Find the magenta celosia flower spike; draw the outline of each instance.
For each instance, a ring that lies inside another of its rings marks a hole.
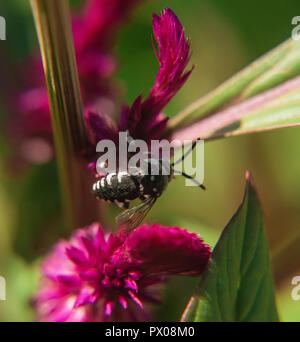
[[[174,13],[169,9],[162,11],[161,18],[154,14],[153,19],[153,29],[159,50],[156,53],[160,65],[158,74],[156,78],[155,83],[147,100],[145,101],[149,107],[148,111],[160,112],[183,85],[192,71],[185,72],[189,59],[189,54],[190,48],[189,43],[185,37],[183,28],[180,22]]]
[[[87,229],[77,230],[69,241],[62,241],[58,243],[43,264],[42,269],[43,277],[40,284],[40,288],[35,298],[35,303],[40,319],[46,321],[105,321],[110,320],[121,321],[150,320],[149,313],[145,309],[145,305],[158,303],[159,285],[165,280],[165,276],[174,274],[195,276],[200,274],[206,269],[210,254],[210,249],[197,235],[175,227],[164,227],[156,224],[149,226],[145,224],[139,227],[128,236],[122,232],[105,236],[101,227],[97,224],[93,224]]]
[[[120,118],[116,125],[107,125],[107,120],[104,113],[100,114],[94,113],[90,111],[86,113],[86,119],[89,130],[89,134],[92,144],[103,139],[107,139],[116,140],[120,131],[128,131],[131,136],[136,139],[142,139],[148,143],[152,140],[161,138],[166,128],[168,118],[161,113],[163,109],[181,88],[188,78],[192,70],[186,71],[190,56],[190,45],[188,40],[186,39],[182,25],[173,11],[169,9],[162,10],[161,17],[154,14],[153,19],[153,28],[155,39],[157,43],[157,50],[154,45],[155,52],[159,62],[159,70],[153,87],[149,95],[144,101],[140,95],[134,102],[132,106],[123,106]]]
[[[153,30],[157,45],[157,50],[154,45],[155,52],[159,62],[159,70],[153,87],[150,92],[149,96],[143,102],[141,96],[137,98],[132,107],[124,108],[119,126],[120,131],[127,129],[133,137],[140,138],[147,140],[160,138],[166,127],[167,119],[160,113],[163,109],[175,95],[185,83],[192,70],[185,72],[190,56],[190,48],[189,41],[186,39],[182,25],[173,11],[169,9],[162,10],[161,17],[154,14],[153,19]]]

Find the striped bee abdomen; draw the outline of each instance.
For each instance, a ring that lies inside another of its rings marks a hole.
[[[98,180],[93,186],[93,193],[98,197],[107,201],[115,202],[117,204],[122,203],[126,203],[139,197],[139,186],[131,175],[126,172],[120,172],[116,173],[111,173],[104,177]]]

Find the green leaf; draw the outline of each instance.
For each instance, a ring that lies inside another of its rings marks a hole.
[[[224,230],[213,252],[210,266],[203,276],[200,284],[195,294],[191,299],[184,313],[182,320],[202,322],[211,321],[279,321],[276,309],[272,275],[267,240],[262,215],[254,188],[251,182],[249,173],[247,173],[247,183],[243,202]]]
[[[239,103],[247,99],[283,83],[290,79],[300,75],[300,41],[289,39],[239,72],[214,90],[197,100],[169,121],[169,132],[173,132],[184,127],[189,126],[205,116],[213,115],[219,108],[227,108],[233,103]]]
[[[238,135],[252,132],[261,131],[284,127],[300,125],[300,86],[299,88],[282,96],[278,96],[277,98],[267,103],[261,108],[253,111],[239,120],[239,126],[235,129],[224,130],[225,136]]]
[[[40,274],[39,273],[38,263],[28,264],[21,258],[14,254],[6,254],[5,264],[1,268],[1,274],[6,280],[6,301],[0,301],[0,320],[8,322],[21,322],[34,321],[35,317],[34,311],[32,305],[33,296],[37,287]]]
[[[172,139],[178,139],[182,141],[189,139],[194,139],[200,137],[204,139],[212,139],[237,135],[280,128],[300,125],[300,76],[288,81],[283,84],[261,94],[253,97],[243,102],[232,106],[222,111],[210,116],[203,118],[193,125],[176,132],[172,135]]]

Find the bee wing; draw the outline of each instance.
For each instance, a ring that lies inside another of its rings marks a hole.
[[[127,232],[128,231],[132,230],[141,224],[141,223],[156,201],[157,198],[153,197],[150,197],[144,201],[139,205],[129,209],[125,210],[124,212],[117,216],[116,221],[118,226],[122,228],[125,228]]]

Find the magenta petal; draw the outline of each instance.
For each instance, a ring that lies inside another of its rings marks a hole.
[[[120,303],[123,308],[123,309],[127,309],[127,302],[126,298],[120,295],[118,297],[119,304]]]
[[[69,257],[74,263],[82,265],[83,264],[87,263],[88,260],[84,252],[81,250],[75,247],[71,247],[66,249],[66,252]]]
[[[124,280],[125,284],[125,287],[136,292],[138,291],[138,287],[136,282],[132,279],[129,277]]]
[[[83,236],[82,238],[81,236],[81,240],[83,244],[88,252],[90,256],[93,256],[95,252],[95,246],[92,239],[87,238]]]
[[[62,322],[67,321],[69,317],[74,309],[74,304],[75,298],[66,296],[64,301],[62,302],[53,301],[49,301],[45,303],[42,305],[44,312],[44,319],[45,321],[56,322]]]
[[[149,134],[152,138],[153,140],[161,138],[167,127],[167,125],[169,118],[162,115],[157,117],[156,121],[151,124],[149,128]]]
[[[95,290],[92,288],[83,288],[80,292],[80,293],[77,297],[76,301],[74,305],[74,308],[76,308],[83,305],[89,304],[93,304],[93,302],[91,299],[92,296]]]
[[[197,275],[202,273],[206,268],[210,255],[210,249],[196,234],[187,232],[188,231],[174,227],[165,227],[158,225],[147,226],[143,225],[135,230],[128,238],[119,253],[119,257],[114,260],[117,262],[122,262],[122,258],[123,250],[130,251],[130,259],[133,264],[139,264],[142,269],[148,274],[160,275],[169,274]]]
[[[118,136],[116,130],[114,129],[112,119],[107,116],[103,114],[97,114],[90,111],[88,111],[85,115],[85,119],[90,142],[95,145],[101,140],[104,139],[108,139],[117,142]]]
[[[111,301],[107,302],[106,302],[104,306],[105,307],[104,311],[106,316],[110,316],[112,313],[115,303]]]
[[[141,308],[143,308],[143,305],[139,298],[138,298],[134,292],[130,291],[128,291],[128,292],[130,296],[137,305]]]
[[[43,302],[48,302],[46,301],[57,299],[61,297],[64,290],[60,289],[59,292],[57,286],[54,286],[46,287],[44,284],[45,288],[39,291],[37,296],[36,301]]]
[[[121,113],[120,120],[119,118],[118,130],[122,132],[123,131],[127,131],[128,129],[130,136],[135,136],[135,130],[138,123],[143,119],[142,116],[142,96],[139,96],[134,102],[132,106],[131,107],[125,106],[123,106]]]
[[[142,277],[142,273],[139,271],[132,271],[128,273],[130,277],[134,280],[138,280]]]
[[[78,276],[76,275],[58,275],[57,278],[58,281],[60,282],[64,285],[70,287],[76,287],[80,286],[80,280]]]
[[[83,272],[80,273],[80,277],[81,277],[88,280],[93,281],[94,279],[94,281],[98,280],[99,276],[99,271],[96,269],[88,269],[87,271]]]

